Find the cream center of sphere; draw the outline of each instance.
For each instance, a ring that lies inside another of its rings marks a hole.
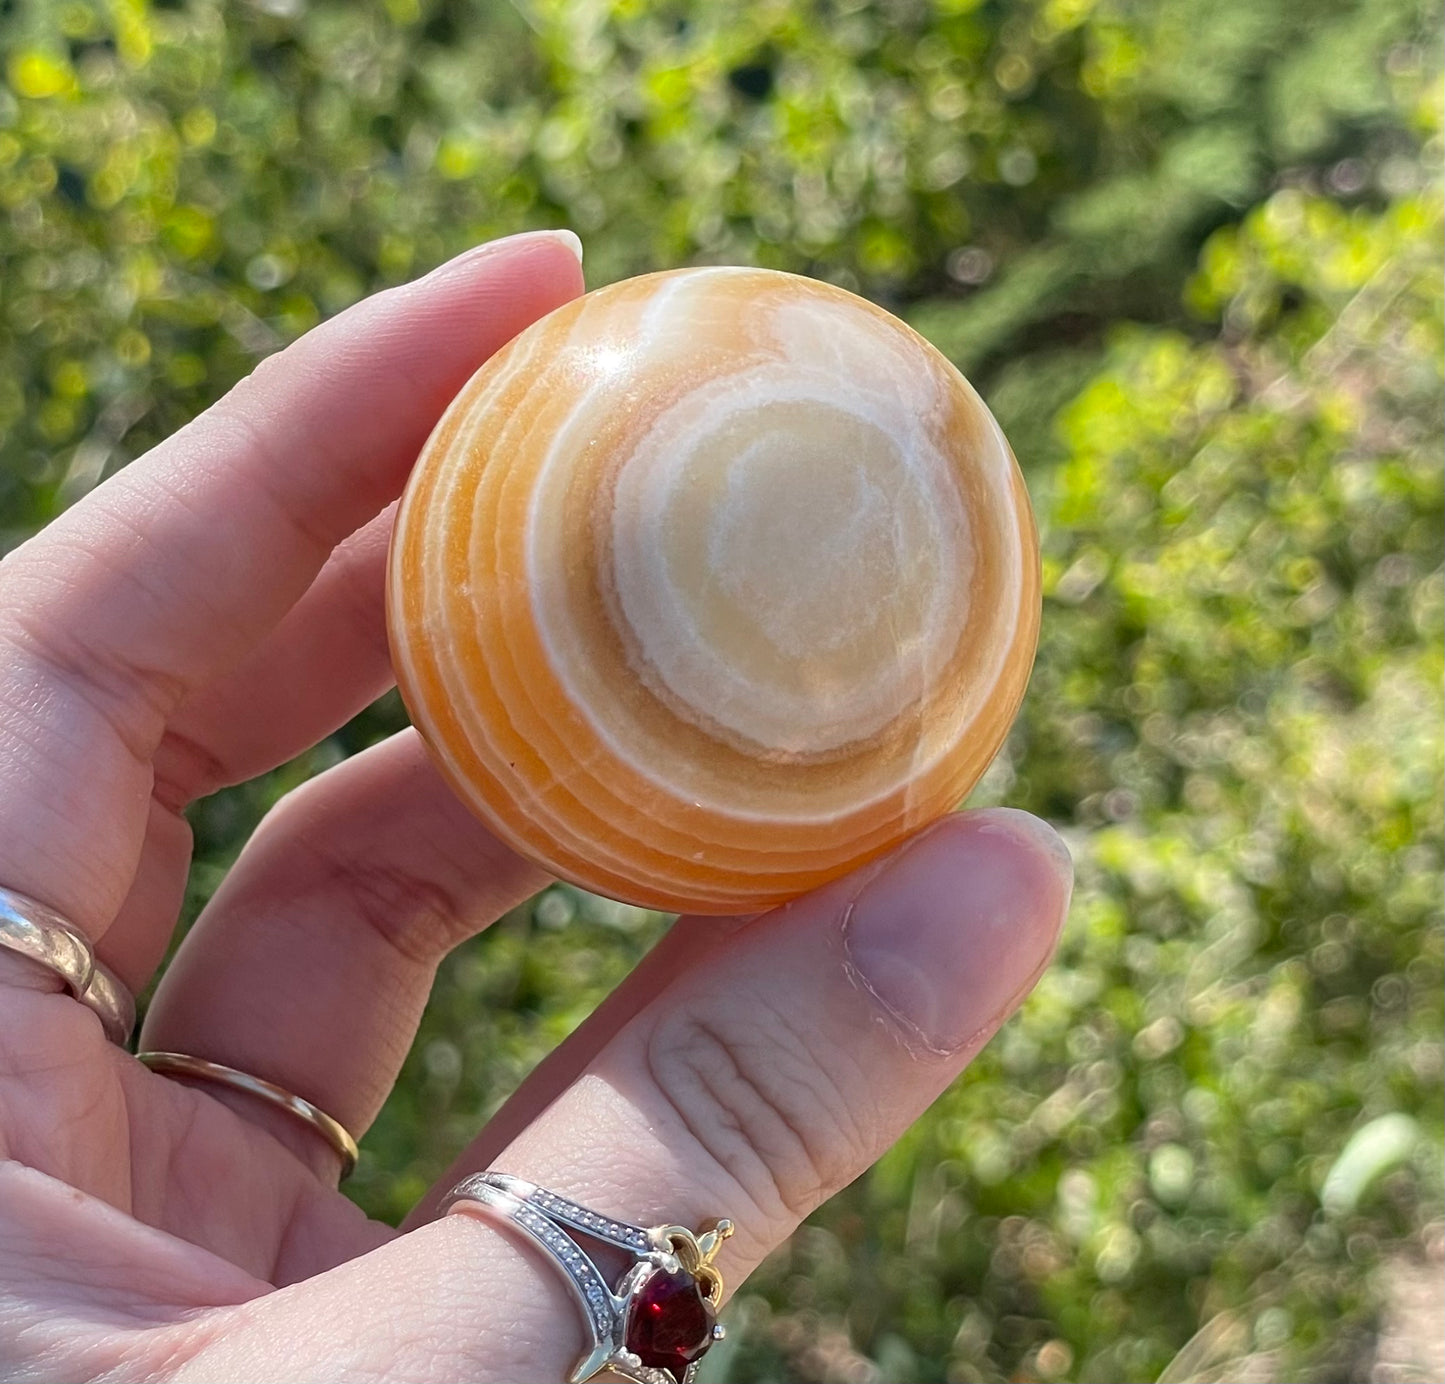
[[[665,275],[625,312],[612,308],[603,289],[548,344],[545,439],[517,472],[502,451],[490,463],[501,495],[528,486],[521,564],[505,563],[497,579],[526,591],[532,626],[570,725],[584,726],[604,757],[694,811],[723,813],[731,821],[826,822],[903,793],[942,764],[988,700],[1011,642],[1000,613],[1017,601],[1017,537],[1001,530],[989,507],[1011,510],[1012,460],[996,428],[965,383],[894,321],[840,292],[760,271],[720,268]],[[559,758],[542,781],[564,792],[575,771]],[[469,540],[480,563],[497,540],[479,523]],[[499,380],[524,367],[508,361]]]
[[[643,679],[682,717],[758,752],[784,759],[824,756],[881,730],[921,694],[934,667],[952,651],[966,612],[959,566],[968,567],[962,510],[944,467],[929,447],[917,453],[879,420],[816,391],[784,390],[761,373],[691,399],[663,417],[618,474],[611,524],[614,587]]]

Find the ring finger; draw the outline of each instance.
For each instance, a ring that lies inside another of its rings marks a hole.
[[[186,939],[158,989],[147,1016],[140,1047],[204,1057],[275,1083],[321,1107],[357,1136],[373,1121],[408,1051],[439,961],[449,950],[545,885],[547,877],[496,841],[447,789],[410,729],[333,768],[292,793],[267,817]],[[252,1123],[262,1124],[324,1178],[336,1177],[337,1157],[313,1132],[256,1098],[211,1087],[207,1092],[232,1104]]]

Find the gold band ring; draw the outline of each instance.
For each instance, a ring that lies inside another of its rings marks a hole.
[[[119,1046],[127,1047],[135,1019],[135,1001],[123,983],[96,958],[89,938],[59,913],[27,895],[0,887],[0,947],[28,958],[59,977],[73,996],[98,1016],[108,1039]]]
[[[341,1180],[345,1180],[355,1168],[359,1155],[357,1142],[342,1124],[309,1101],[288,1091],[279,1085],[228,1066],[182,1053],[151,1051],[136,1054],[137,1060],[159,1075],[184,1077],[215,1083],[250,1095],[287,1112],[320,1135],[342,1160]]]

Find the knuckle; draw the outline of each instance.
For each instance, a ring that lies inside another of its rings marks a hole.
[[[234,781],[235,777],[225,761],[206,745],[173,727],[168,727],[153,758],[153,794],[160,803],[172,811],[179,811],[192,801]]]
[[[165,719],[184,693],[183,683],[162,668],[148,665],[128,650],[104,644],[97,640],[81,640],[65,621],[41,621],[28,612],[10,610],[5,635],[6,652],[14,651],[13,665],[29,664],[45,684],[62,691],[71,704],[84,708],[136,761],[147,762],[163,731]]]
[[[277,412],[277,398],[284,395],[290,369],[279,352],[262,360],[222,398],[188,426],[193,447],[214,452],[217,466],[245,466],[247,485],[263,494],[276,514],[318,557],[330,552],[338,538],[320,518],[313,517],[288,478],[295,476],[295,467],[288,465],[272,420]],[[286,450],[325,452],[329,440],[321,435],[289,440]]]
[[[218,403],[223,410],[248,409],[254,406],[264,409],[271,390],[286,384],[292,363],[287,360],[285,349],[270,351],[255,361],[248,373],[235,382]]]
[[[647,1039],[646,1059],[650,1077],[675,1114],[710,1159],[723,1169],[758,1209],[770,1217],[801,1219],[870,1163],[872,1144],[843,1090],[837,1069],[848,1060],[841,1052],[818,1052],[816,1039],[778,1009],[717,1012],[705,1003],[685,1011],[675,1011],[656,1026]]]
[[[336,880],[357,920],[403,959],[430,968],[460,938],[460,909],[450,892],[433,881],[392,862],[350,862],[336,871]]]
[[[319,778],[292,791],[269,813],[262,830],[285,851],[296,853],[281,874],[304,883],[305,892],[329,914],[348,916],[405,961],[429,968],[471,932],[461,900],[435,878],[379,850],[369,859],[355,849],[346,835],[320,829],[310,807],[314,797],[325,793]]]

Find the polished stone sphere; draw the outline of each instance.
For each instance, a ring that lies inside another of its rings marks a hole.
[[[1007,442],[975,391],[943,356],[898,319],[846,291],[798,276],[746,268],[702,268],[650,275],[603,287],[549,314],[486,363],[449,408],[421,455],[398,514],[389,577],[389,620],[397,677],[412,717],[449,782],[502,839],[558,876],[617,899],[679,912],[744,913],[791,898],[869,860],[959,804],[999,749],[1022,698],[1037,640],[1040,598],[1037,544],[1026,490]]]

